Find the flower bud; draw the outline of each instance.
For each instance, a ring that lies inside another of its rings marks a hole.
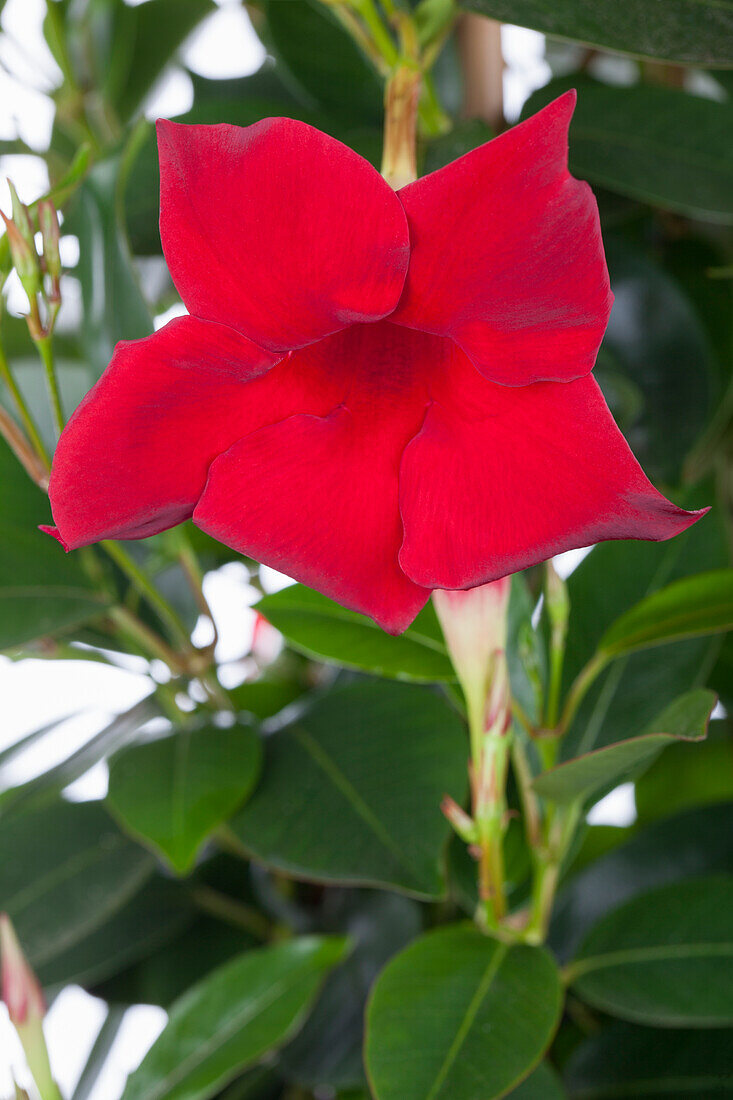
[[[20,200],[14,185],[9,179],[7,181],[11,196],[12,210],[12,218],[18,231],[25,241],[27,245],[35,251],[34,233],[28,209]]]
[[[59,1100],[59,1093],[52,1076],[42,1025],[46,1010],[45,1000],[40,985],[24,955],[9,917],[5,914],[0,914],[0,987],[3,1001],[6,1005],[11,1023],[16,1030],[24,1050],[29,1069],[35,1081],[42,1100]]]
[[[49,200],[42,200],[38,206],[38,214],[43,243],[43,253],[47,272],[56,287],[61,274],[61,263],[59,247],[60,233],[57,211],[53,203]]]
[[[507,613],[512,579],[508,576],[475,588],[455,591],[437,590],[433,592],[433,601],[451,659],[464,692],[469,714],[483,715],[489,701],[490,689],[497,653],[503,653],[506,647]]]
[[[562,643],[566,634],[570,610],[570,603],[566,584],[558,574],[552,562],[548,560],[546,568],[545,591],[545,601],[553,635],[553,640]]]
[[[40,267],[34,241],[29,243],[15,221],[7,218],[5,214],[0,212],[5,223],[12,260],[17,271],[22,285],[29,299],[37,294],[41,286]]]

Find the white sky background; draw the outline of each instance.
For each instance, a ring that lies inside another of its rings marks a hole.
[[[0,698],[2,702],[1,749],[50,720],[75,715],[61,730],[65,752],[105,724],[114,714],[130,707],[149,692],[149,681],[140,673],[144,663],[131,657],[125,670],[88,662],[27,660],[15,664],[0,656]],[[46,94],[61,78],[40,31],[45,0],[7,0],[1,19],[3,35],[0,39],[0,138],[21,137],[38,151],[48,145],[54,109]],[[203,76],[222,79],[246,75],[258,69],[265,55],[238,0],[216,0],[220,7],[194,34],[182,52],[186,66]],[[45,1023],[52,1064],[63,1094],[69,1096],[75,1085],[105,1015],[106,1007],[77,988],[69,988],[56,1000]],[[220,639],[218,655],[233,683],[242,680],[242,659],[249,652],[254,616],[250,606],[257,593],[248,585],[245,567],[233,563],[206,578],[206,592],[216,617]],[[91,1100],[118,1100],[128,1073],[135,1068],[165,1023],[165,1013],[157,1007],[139,1006],[129,1010]],[[504,79],[506,114],[513,122],[529,94],[548,80],[550,73],[544,58],[544,36],[520,28],[503,27],[503,45],[507,68]],[[191,78],[179,67],[166,75],[146,113],[152,118],[179,114],[190,108],[192,97]],[[48,186],[44,163],[31,157],[1,157],[0,176],[11,175],[24,201],[34,200]],[[0,1097],[12,1095],[11,1068],[22,1083],[27,1083],[20,1049],[4,1010],[0,1005]],[[593,821],[623,824],[634,817],[633,792],[621,788],[593,810]],[[50,766],[60,751],[52,735],[22,761],[16,778],[24,780]],[[102,797],[106,789],[106,768],[100,765],[69,790],[73,798]],[[24,300],[17,286],[9,286],[9,309],[22,312]],[[567,574],[583,556],[583,551],[564,556],[561,569]],[[76,261],[75,240],[67,238],[64,260],[71,267]],[[0,206],[9,213],[9,197],[4,180],[0,187]],[[275,589],[288,581],[271,571],[268,587]]]

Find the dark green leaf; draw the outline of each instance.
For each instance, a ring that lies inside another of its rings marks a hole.
[[[592,4],[580,4],[575,0],[460,0],[463,6],[500,20],[529,27],[544,33],[582,42],[588,45],[644,57],[654,57],[678,62],[708,65],[730,66],[733,53],[733,6],[729,0],[665,0],[661,6],[654,0],[626,0],[622,5],[610,0],[597,0]]]
[[[468,926],[454,926],[435,930],[412,944],[390,962],[377,980],[368,1006],[365,1060],[375,1100],[491,1100],[504,1095],[533,1069],[550,1043],[558,1020],[562,998],[558,973],[549,954],[537,947],[506,947]]]
[[[679,580],[647,597],[620,617],[604,634],[599,643],[599,651],[612,658],[640,649],[700,635],[725,631],[733,628],[733,570],[727,569],[705,573]]]
[[[422,175],[436,171],[481,145],[491,140],[495,135],[489,126],[481,119],[469,119],[458,122],[449,132],[430,141],[425,150]]]
[[[122,1100],[203,1100],[215,1093],[243,1070],[259,1061],[264,1054],[282,1045],[300,1026],[328,971],[340,960],[346,947],[343,938],[303,937],[245,954],[219,968],[178,1000],[171,1009],[166,1027],[139,1067],[128,1079]]]
[[[507,1100],[565,1100],[566,1094],[554,1071],[544,1062],[520,1085],[507,1094]]]
[[[733,126],[733,104],[721,103],[671,88],[648,84],[625,87],[606,85],[577,75],[572,78],[561,77],[532,95],[522,111],[525,118],[570,87],[578,88],[578,103],[570,132],[570,169],[575,175],[635,199],[695,217],[725,222],[733,220],[733,151],[725,136]],[[729,17],[733,27],[733,5]]]
[[[76,804],[58,802],[32,813],[0,817],[0,850],[4,853],[0,865],[0,909],[10,914],[32,966],[41,969],[91,935],[129,901],[153,872],[153,862],[150,856],[123,835],[98,803]]]
[[[442,852],[449,832],[439,808],[444,793],[461,802],[465,793],[466,739],[460,718],[437,693],[403,684],[363,683],[335,690],[317,700],[297,721],[266,739],[264,776],[251,800],[230,826],[252,857],[274,868],[309,880],[390,886],[424,898],[443,895]]]
[[[733,1096],[733,1047],[728,1030],[661,1031],[621,1024],[616,1024],[586,1041],[574,1054],[566,1071],[566,1079],[572,1100],[619,1100],[623,1098],[650,1096],[658,1100],[720,1100]]]
[[[296,682],[272,677],[244,683],[229,691],[229,696],[238,711],[249,713],[260,719],[271,717],[303,695],[303,690]]]
[[[639,830],[619,846],[598,858],[569,881],[558,896],[551,928],[551,943],[563,957],[576,950],[580,938],[606,913],[625,901],[652,887],[675,882],[685,877],[727,871],[733,866],[733,802],[680,813]]]
[[[0,650],[22,645],[39,637],[69,629],[103,612],[106,604],[94,590],[83,569],[78,555],[66,556],[56,541],[38,530],[38,525],[51,522],[48,502],[45,496],[31,481],[5,443],[0,440]]]
[[[295,585],[263,598],[256,607],[286,638],[291,645],[308,655],[344,666],[400,679],[429,682],[454,680],[455,676],[443,642],[439,626],[431,603],[427,604],[412,625],[402,634],[396,637],[385,634],[370,618],[346,609],[322,595],[301,585]]]
[[[682,744],[670,747],[636,783],[635,798],[639,821],[646,822],[684,809],[722,801],[733,801],[733,736],[729,720],[711,721],[708,737],[705,744],[696,746]]]
[[[259,737],[252,729],[238,725],[227,729],[208,727],[192,730],[178,730],[169,736],[134,746],[115,756],[110,765],[108,804],[125,828],[164,855],[179,875],[190,869],[203,842],[213,830],[242,804],[254,787],[261,767],[261,745]]]
[[[568,970],[568,980],[579,997],[614,1016],[650,1025],[678,1027],[733,1026],[733,935],[730,918],[733,907],[733,878],[721,876],[674,883],[639,896],[604,917],[590,932]]]
[[[532,785],[540,795],[558,802],[569,802],[587,798],[602,788],[616,784],[637,774],[647,766],[668,746],[681,740],[699,742],[705,738],[710,715],[716,703],[715,693],[700,688],[681,697],[663,711],[653,723],[649,731],[638,737],[614,744],[568,761],[538,776]]]
[[[419,906],[412,900],[392,894],[347,891],[341,907],[347,909],[344,920],[329,920],[328,927],[345,933],[354,946],[348,957],[328,978],[321,994],[303,1029],[280,1056],[284,1075],[305,1087],[329,1086],[335,1088],[356,1087],[364,1083],[362,1053],[365,1003],[373,981],[388,959],[422,931],[422,920]]]

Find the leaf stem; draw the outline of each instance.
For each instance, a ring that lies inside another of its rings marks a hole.
[[[146,574],[123,547],[118,542],[111,540],[103,540],[100,544],[112,559],[130,580],[137,590],[157,613],[170,630],[173,638],[185,647],[187,651],[191,649],[190,636],[188,631],[177,613],[164,597],[160,594]]]
[[[39,459],[48,472],[50,468],[50,458],[41,437],[29,408],[17,384],[2,346],[0,344],[0,375],[12,397],[28,438]]]
[[[251,934],[260,940],[269,940],[272,930],[271,922],[256,909],[209,887],[204,885],[198,885],[191,890],[191,897],[195,904],[206,913]]]
[[[51,335],[44,335],[35,341],[45,370],[48,391],[57,438],[63,430],[65,423],[55,366]]]
[[[587,692],[595,680],[608,664],[610,660],[609,655],[599,650],[577,676],[570,689],[566,698],[564,706],[555,730],[558,737],[563,736],[568,730]]]

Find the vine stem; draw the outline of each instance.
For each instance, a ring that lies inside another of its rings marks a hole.
[[[175,610],[158,591],[144,572],[118,542],[111,540],[103,540],[100,544],[111,558],[127,576],[138,591],[156,611],[169,628],[173,637],[188,650],[191,646],[189,633]]]
[[[55,366],[51,335],[45,335],[35,341],[45,370],[47,385],[56,433],[59,437],[64,428],[65,423]]]

